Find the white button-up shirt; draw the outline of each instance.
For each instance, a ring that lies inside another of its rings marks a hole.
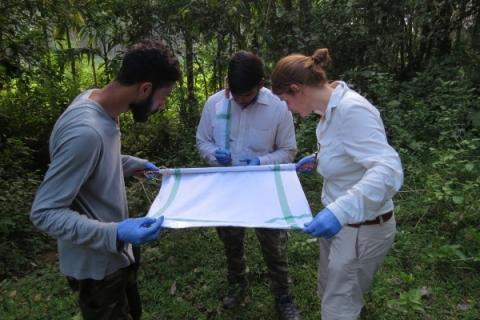
[[[291,163],[297,151],[292,113],[288,111],[287,105],[268,89],[262,87],[255,102],[246,107],[237,104],[231,97],[230,150],[232,157],[232,165],[244,165],[238,161],[243,156],[258,156],[261,164]],[[219,147],[215,144],[214,129],[216,114],[216,104],[224,98],[225,92],[223,90],[211,96],[205,104],[196,134],[197,146],[201,156],[212,166],[219,166],[214,154]]]
[[[383,124],[378,110],[363,97],[351,89],[343,82],[339,82],[331,96],[325,114],[318,124],[316,133],[319,146],[319,161],[317,170],[324,178],[322,194],[322,204],[333,212],[342,225],[361,222],[373,219],[377,216],[393,210],[393,204],[392,197],[400,188],[403,182],[403,171],[398,153],[388,144]]]

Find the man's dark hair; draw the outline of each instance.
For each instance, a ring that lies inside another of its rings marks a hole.
[[[173,53],[163,42],[155,40],[144,40],[135,44],[129,48],[124,56],[121,67],[115,80],[124,85],[131,85],[142,82],[151,82],[154,90],[158,88],[163,87],[178,81],[181,77],[181,70],[177,59]]]
[[[228,68],[228,83],[230,91],[234,94],[242,94],[251,90],[259,84],[264,79],[263,65],[263,61],[256,55],[250,52],[244,51],[240,51],[235,53],[230,60]]]

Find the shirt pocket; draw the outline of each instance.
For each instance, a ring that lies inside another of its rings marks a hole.
[[[323,177],[328,178],[333,176],[337,173],[339,165],[338,161],[342,154],[341,150],[342,148],[341,142],[339,140],[332,137],[328,137],[324,139],[321,139],[319,143],[318,164],[318,171]]]
[[[249,129],[247,147],[253,152],[257,154],[264,154],[269,153],[273,151],[274,139],[274,132],[272,129],[264,128],[257,128],[251,127]]]

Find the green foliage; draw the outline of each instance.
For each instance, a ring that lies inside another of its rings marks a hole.
[[[480,220],[478,192],[480,188],[480,101],[479,92],[480,40],[479,3],[470,1],[420,1],[343,0],[335,1],[197,1],[19,1],[5,0],[0,3],[1,12],[9,12],[0,17],[0,236],[0,279],[0,319],[79,318],[74,297],[66,287],[64,279],[53,266],[44,267],[40,253],[53,250],[51,240],[34,230],[28,218],[31,202],[48,163],[48,138],[54,121],[77,94],[87,88],[102,86],[114,77],[124,47],[142,38],[160,36],[174,48],[187,74],[178,85],[164,113],[156,115],[146,124],[135,124],[128,113],[121,116],[123,152],[145,158],[168,167],[202,166],[195,145],[195,131],[202,105],[208,96],[223,87],[228,58],[238,49],[257,51],[265,61],[268,76],[278,58],[292,52],[312,53],[317,47],[328,47],[335,60],[328,76],[333,80],[340,74],[355,89],[368,97],[381,111],[389,140],[400,153],[405,170],[405,184],[395,200],[398,228],[397,239],[367,299],[364,319],[480,319],[478,301],[480,249]],[[251,234],[249,240],[251,279],[254,285],[244,314],[226,312],[219,308],[218,297],[226,285],[217,272],[225,265],[214,230],[193,230],[185,232],[167,232],[160,243],[146,247],[141,284],[146,306],[145,318],[271,318],[272,310],[261,255]],[[294,233],[289,244],[295,295],[305,319],[319,318],[319,303],[315,293],[317,249],[313,240]],[[160,181],[145,182],[133,179],[127,182],[130,208],[133,215],[144,214],[158,189]],[[315,129],[319,119],[313,116],[306,119],[295,118],[298,158],[316,151]],[[299,177],[314,212],[321,209],[321,177],[314,174]],[[10,277],[23,275],[34,269],[34,273],[18,279]]]
[[[407,319],[414,317],[418,313],[425,314],[425,310],[424,310],[422,302],[422,298],[420,288],[415,288],[417,289],[412,289],[406,292],[400,293],[399,299],[393,299],[388,302],[387,307],[393,310],[405,315]]]
[[[397,82],[390,74],[373,69],[354,70],[346,75],[361,92],[367,92],[367,96],[382,112],[389,139],[401,154],[406,174],[406,179],[403,190],[407,192],[417,192],[421,194],[417,199],[419,207],[427,208],[423,222],[427,223],[431,219],[443,230],[450,233],[452,238],[467,225],[478,225],[479,220],[477,191],[480,187],[479,173],[480,161],[478,130],[473,124],[470,117],[472,113],[477,112],[480,105],[480,98],[473,83],[464,77],[463,69],[452,67],[444,63],[419,74],[409,82]]]
[[[317,115],[312,115],[307,118],[302,119],[298,116],[294,116],[296,138],[298,150],[297,156],[300,158],[318,151],[316,133],[316,127],[318,123],[319,119]]]
[[[222,310],[220,298],[226,291],[225,263],[222,246],[214,229],[198,229],[165,231],[157,242],[144,246],[142,250],[142,265],[139,278],[141,295],[144,306],[144,319],[274,319],[273,299],[269,291],[268,280],[262,255],[253,231],[247,231],[246,250],[248,258],[250,288],[245,303],[241,308],[231,311]],[[376,283],[366,299],[366,310],[360,319],[476,319],[480,315],[476,290],[480,283],[475,271],[452,269],[445,273],[432,269],[421,259],[406,262],[410,253],[423,250],[422,245],[430,241],[429,235],[416,232],[398,237],[393,249],[378,274]],[[0,318],[5,319],[69,319],[78,314],[76,295],[68,287],[64,277],[58,271],[58,265],[48,265],[20,279],[7,279],[0,283]],[[292,289],[303,319],[319,319],[320,303],[316,291],[318,249],[317,242],[298,232],[291,232],[289,243],[290,272],[293,283]],[[131,188],[138,198],[142,198],[144,193]],[[419,257],[425,252],[420,252],[415,258]]]
[[[39,243],[39,236],[31,225],[28,219],[29,210],[32,200],[32,195],[39,183],[40,178],[38,173],[25,171],[24,168],[31,166],[32,160],[32,151],[18,139],[11,138],[6,141],[5,147],[0,151],[0,160],[2,164],[0,168],[0,206],[2,209],[0,213],[0,252],[0,279],[13,272],[17,273],[23,265],[27,264],[34,254],[44,247],[43,240]]]
[[[28,319],[36,319],[40,320],[45,318],[52,319],[71,319],[78,311],[76,304],[76,298],[68,286],[65,278],[58,273],[56,264],[42,270],[38,270],[30,274],[26,277],[22,279],[22,287],[17,289],[10,287],[12,283],[16,279],[4,279],[0,285],[0,317],[5,320]]]

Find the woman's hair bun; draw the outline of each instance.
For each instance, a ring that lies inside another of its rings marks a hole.
[[[311,58],[316,66],[317,65],[324,69],[330,65],[331,59],[329,52],[327,48],[320,48],[315,51],[311,57]]]

